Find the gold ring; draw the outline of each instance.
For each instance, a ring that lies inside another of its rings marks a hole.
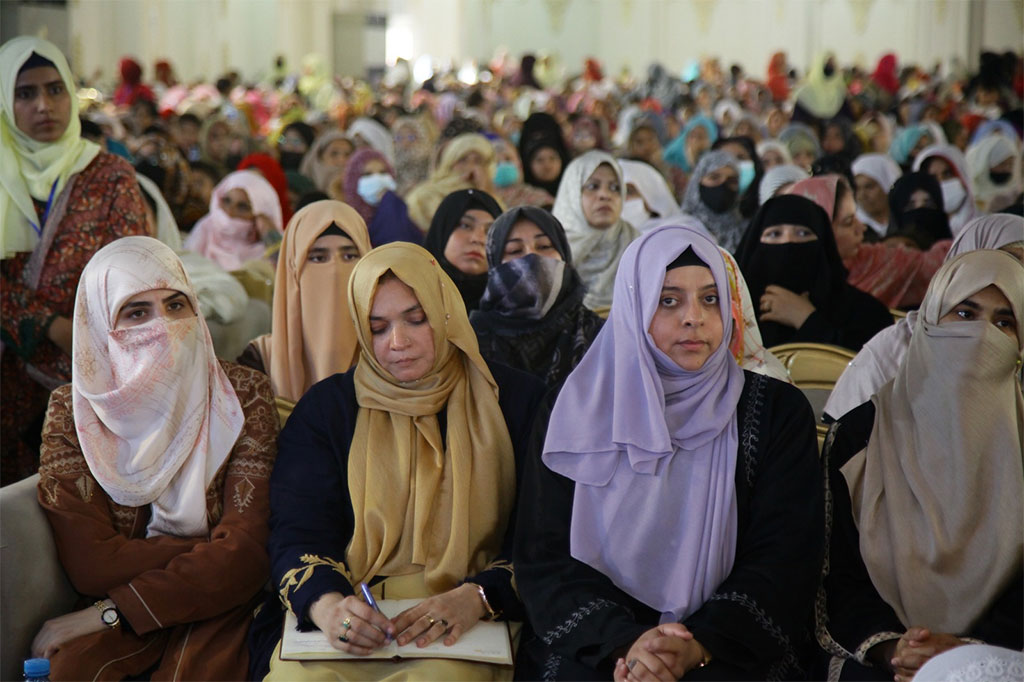
[[[426,615],[427,620],[428,618],[429,624],[428,628],[431,627],[437,623],[437,622],[438,621],[428,614],[429,615]]]
[[[350,617],[347,617],[343,620],[342,625],[346,630],[351,629],[351,621]]]

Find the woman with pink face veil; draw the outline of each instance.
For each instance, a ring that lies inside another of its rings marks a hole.
[[[239,270],[247,261],[262,259],[268,246],[279,241],[283,226],[281,207],[275,189],[256,171],[236,171],[225,177],[215,188],[211,197],[209,213],[196,223],[183,245],[186,250],[195,251],[215,262],[226,270]]]
[[[50,522],[62,566],[88,606],[46,622],[33,643],[33,655],[50,658],[52,679],[125,679],[151,670],[155,679],[244,679],[247,659],[244,643],[253,608],[268,577],[267,541],[270,473],[275,459],[277,427],[268,380],[255,371],[217,359],[192,286],[178,257],[167,247],[150,237],[127,237],[102,248],[84,269],[74,308],[73,381],[53,391],[43,431],[38,499]]]

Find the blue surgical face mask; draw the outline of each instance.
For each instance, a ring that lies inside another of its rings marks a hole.
[[[516,184],[519,180],[519,171],[514,163],[505,161],[497,164],[494,176],[494,182],[495,186],[500,188],[510,186]]]
[[[739,182],[739,193],[742,195],[752,183],[756,174],[754,163],[752,160],[738,160]]]
[[[378,206],[384,194],[388,191],[394,191],[397,186],[394,178],[389,173],[375,173],[377,174],[366,175],[359,178],[357,186],[357,193],[366,203],[374,206]]]
[[[513,145],[518,147],[521,137],[521,130],[517,130],[509,133],[509,140]]]

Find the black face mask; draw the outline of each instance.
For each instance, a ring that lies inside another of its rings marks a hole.
[[[759,244],[744,272],[754,301],[758,301],[766,286],[774,284],[798,294],[810,292],[812,301],[820,305],[828,290],[828,270],[820,241],[801,243],[769,244]]]
[[[279,151],[279,162],[283,170],[298,170],[305,153],[290,151]]]
[[[834,65],[830,62],[824,66],[823,72],[826,77],[832,77],[835,71]]]
[[[737,190],[724,183],[715,187],[699,186],[699,193],[701,201],[715,213],[725,213],[735,206],[738,194]]]
[[[946,213],[939,209],[928,207],[923,207],[904,212],[900,221],[902,226],[900,232],[906,234],[919,243],[922,249],[929,248],[935,241],[952,238]]]
[[[1012,172],[998,172],[990,171],[989,176],[991,180],[994,184],[1001,185],[1008,183],[1012,176]]]

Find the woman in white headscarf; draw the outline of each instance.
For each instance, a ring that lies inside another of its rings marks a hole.
[[[954,237],[958,235],[965,225],[978,215],[966,162],[964,155],[956,146],[942,143],[926,147],[915,158],[912,170],[926,172],[936,177],[941,186],[943,198],[943,207],[949,218],[950,229]]]
[[[819,644],[831,655],[830,676],[850,675],[848,679],[909,681],[930,657],[973,640],[1020,650],[1024,645],[1024,612],[1021,608],[1024,561],[1024,469],[1022,465],[1024,402],[1018,377],[1024,343],[1018,324],[1024,314],[1024,268],[1009,254],[985,249],[964,254],[946,263],[933,279],[916,320],[910,344],[896,376],[864,404],[842,417],[829,433],[823,455],[826,478],[827,554],[817,612]]]
[[[897,179],[903,175],[898,165],[887,154],[868,153],[860,155],[853,163],[851,170],[854,176],[854,192],[857,205],[856,216],[864,225],[875,231],[880,238],[884,238],[890,227],[890,221],[888,195]]]
[[[918,312],[912,311],[903,319],[881,331],[865,344],[845,370],[830,394],[824,410],[827,420],[835,420],[866,401],[881,387],[895,376],[907,350]],[[954,242],[946,256],[946,262],[966,252],[983,249],[1006,251],[1024,263],[1024,218],[1006,213],[980,217],[969,223]]]
[[[562,224],[566,232],[576,269],[588,290],[583,304],[600,314],[606,314],[611,305],[615,278],[619,260],[626,247],[639,235],[638,230],[621,217],[626,195],[626,189],[621,167],[611,155],[601,151],[593,150],[573,160],[566,169],[560,183],[552,213]]]
[[[63,567],[79,592],[98,602],[47,622],[33,642],[33,655],[50,658],[52,679],[123,679],[149,672],[158,679],[244,679],[247,672],[246,633],[270,570],[267,556],[269,480],[276,452],[277,423],[268,379],[253,370],[217,359],[196,295],[180,261],[168,247],[149,237],[126,237],[101,248],[83,272],[74,307],[73,381],[53,391],[44,427],[38,497],[52,528]]]
[[[0,321],[2,325],[2,390],[4,405],[0,415],[0,485],[10,483],[32,474],[38,466],[39,430],[50,390],[70,380],[73,298],[80,274],[91,256],[105,244],[123,235],[148,234],[144,204],[131,165],[82,137],[74,77],[63,54],[54,44],[42,39],[24,36],[12,39],[0,47],[0,273]]]
[[[1024,190],[1024,182],[1022,170],[1021,144],[1018,138],[996,133],[988,135],[974,143],[967,149],[966,159],[975,200],[978,209],[984,212],[994,212],[1002,210],[1015,202]]]
[[[626,199],[624,203],[622,217],[642,233],[661,224],[666,224],[665,220],[681,216],[680,210],[664,177],[656,168],[645,162],[620,158],[619,163],[623,172],[623,177],[626,184]]]

